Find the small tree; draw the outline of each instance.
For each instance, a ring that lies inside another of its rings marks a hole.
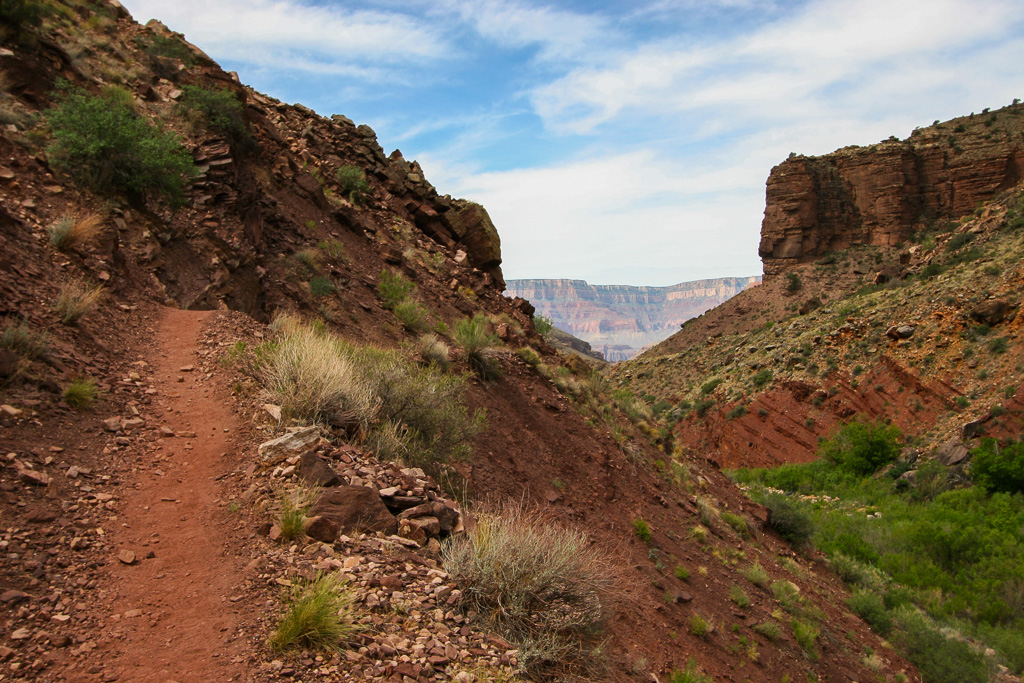
[[[57,105],[46,114],[55,138],[48,151],[55,166],[66,172],[79,184],[98,193],[124,194],[134,198],[142,198],[151,193],[163,195],[174,205],[181,205],[187,181],[196,175],[196,169],[191,156],[175,135],[152,124],[134,112],[123,99],[112,96],[96,97],[80,89],[71,88],[65,82],[56,95]]]
[[[844,426],[836,435],[822,443],[819,449],[819,455],[840,469],[859,476],[868,476],[884,465],[895,460],[899,453],[902,434],[897,426],[855,421]]]

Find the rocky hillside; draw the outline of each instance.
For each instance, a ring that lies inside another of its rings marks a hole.
[[[890,248],[930,225],[959,219],[1018,184],[1024,176],[1024,103],[1012,105],[916,129],[905,141],[894,137],[868,147],[851,146],[821,157],[794,155],[771,170],[767,183],[766,206],[759,248],[766,278],[777,276],[796,264],[807,263],[857,244]]]
[[[540,314],[550,318],[556,327],[587,342],[609,362],[625,360],[670,336],[687,320],[705,312],[758,281],[758,277],[720,278],[687,282],[667,287],[651,287],[620,285],[593,285],[581,280],[547,279],[510,280],[507,285],[510,294],[529,300]]]
[[[647,408],[574,358],[560,356],[536,332],[530,302],[504,297],[497,232],[481,206],[437,193],[414,162],[383,151],[370,128],[261,95],[156,21],[142,27],[114,0],[25,0],[0,4],[0,427],[4,456],[0,462],[0,679],[47,681],[286,680],[373,681],[661,680],[703,672],[717,679],[914,679],[917,672],[843,605],[847,591],[814,553],[799,556],[768,526],[766,510],[750,501],[701,454],[676,451]],[[315,640],[296,627],[308,607],[333,626]],[[498,590],[481,589],[483,579],[503,581],[506,568],[525,570]]]

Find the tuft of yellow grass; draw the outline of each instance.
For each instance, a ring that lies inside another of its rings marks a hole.
[[[74,250],[93,241],[104,230],[105,220],[102,215],[94,213],[79,217],[75,214],[70,212],[62,215],[47,228],[51,244],[60,252],[66,252]]]

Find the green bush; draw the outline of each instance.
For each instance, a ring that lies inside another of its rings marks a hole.
[[[91,284],[85,280],[71,279],[62,284],[57,297],[52,307],[62,323],[68,325],[74,325],[82,318],[96,308],[104,294],[101,286]]]
[[[793,293],[802,289],[803,285],[802,281],[798,274],[793,272],[786,273],[786,291],[792,293]]]
[[[397,319],[402,323],[403,327],[411,332],[417,333],[425,331],[428,326],[428,317],[427,310],[419,303],[409,298],[398,303],[392,310]]]
[[[818,656],[816,642],[820,632],[818,628],[812,624],[794,618],[791,622],[794,638],[804,651],[808,658],[812,660],[817,660]]]
[[[330,278],[325,276],[314,276],[308,284],[311,296],[318,297],[328,296],[332,294],[336,291],[336,287]]]
[[[9,28],[16,34],[23,32],[27,28],[35,27],[41,24],[44,13],[44,5],[37,0],[1,0],[0,5],[0,25]]]
[[[756,388],[762,388],[773,379],[773,373],[770,369],[764,368],[756,373],[753,377],[753,382]]]
[[[749,538],[751,534],[749,523],[746,518],[741,515],[736,514],[726,511],[722,511],[720,515],[723,521],[724,521],[743,538]]]
[[[693,635],[704,638],[710,635],[713,630],[713,625],[700,615],[698,614],[692,614],[689,620],[690,631]]]
[[[611,561],[581,532],[565,529],[519,507],[477,516],[477,523],[469,532],[451,540],[442,550],[443,566],[462,590],[460,605],[464,611],[474,613],[486,628],[495,630],[520,650],[518,663],[532,674],[553,667],[586,666],[587,645],[599,637],[613,599],[620,590],[620,580]]]
[[[304,647],[315,650],[336,651],[357,631],[356,618],[353,606],[356,598],[355,591],[345,585],[339,574],[318,575],[313,581],[294,586],[289,594],[287,610],[270,639],[271,647],[279,652]]]
[[[635,536],[645,544],[650,544],[652,537],[652,531],[650,525],[644,520],[640,518],[637,518],[632,521],[632,526]]]
[[[695,659],[691,655],[685,668],[681,670],[673,670],[669,677],[668,683],[713,683],[714,679],[705,673]]]
[[[554,327],[551,317],[542,315],[535,315],[533,318],[534,326],[537,332],[542,335],[548,334]]]
[[[78,409],[89,409],[94,405],[98,398],[99,393],[95,380],[86,378],[88,379],[77,379],[70,383],[63,391],[63,399],[70,407]]]
[[[147,39],[140,35],[136,38],[136,42],[143,50],[147,54],[153,57],[165,58],[179,60],[187,66],[193,66],[195,62],[195,56],[191,49],[183,41],[178,34],[168,35],[154,34]]]
[[[895,613],[895,620],[898,627],[894,637],[904,655],[917,666],[923,680],[929,683],[984,683],[990,680],[989,670],[984,658],[967,643],[944,635],[926,616],[911,608],[904,607]]]
[[[985,438],[980,446],[971,451],[971,476],[976,483],[987,491],[1011,493],[1024,492],[1024,441],[1009,444],[1003,447],[995,439]]]
[[[370,188],[363,170],[357,166],[351,165],[343,165],[336,170],[335,177],[340,186],[341,190],[353,204],[360,203],[366,194],[369,192]]]
[[[0,334],[0,347],[8,349],[29,360],[47,356],[49,349],[49,335],[44,331],[38,331],[34,329],[25,321],[16,322],[9,322]]]
[[[382,305],[389,310],[393,310],[397,305],[408,297],[415,290],[415,285],[400,274],[388,269],[383,269],[380,274],[377,289],[382,301]]]
[[[702,395],[706,395],[710,394],[720,385],[725,381],[720,378],[714,378],[709,380],[702,385],[700,390]]]
[[[784,495],[778,494],[772,494],[765,497],[764,503],[769,509],[770,513],[768,523],[770,527],[774,529],[786,540],[795,546],[802,547],[809,544],[815,531],[815,527],[813,519],[800,505]]]
[[[770,578],[767,572],[759,562],[755,562],[754,564],[741,571],[741,574],[748,580],[755,585],[762,588],[766,588],[769,584]]]
[[[750,604],[750,598],[738,585],[732,585],[729,590],[729,599],[742,608],[748,607]]]
[[[224,89],[207,89],[199,86],[185,85],[179,105],[183,110],[195,112],[201,116],[208,128],[227,137],[234,142],[243,142],[251,139],[245,123],[243,104],[235,93]]]
[[[124,102],[93,96],[79,89],[65,87],[56,94],[57,105],[45,115],[52,129],[54,141],[48,150],[54,166],[67,173],[79,184],[98,193],[124,194],[134,198],[143,198],[153,193],[164,195],[172,205],[182,205],[187,182],[197,174],[192,157],[174,134],[157,127],[138,115]]]
[[[902,434],[898,428],[880,423],[870,423],[855,421],[844,426],[836,435],[822,443],[819,449],[820,456],[837,467],[853,474],[861,476],[872,474],[881,467],[895,460],[899,454],[902,438]]]
[[[892,631],[892,619],[885,605],[882,597],[870,590],[857,590],[846,602],[847,606],[874,629],[880,635],[886,636]]]
[[[775,621],[767,621],[753,625],[753,630],[773,642],[778,640],[782,637],[782,633],[781,629]]]

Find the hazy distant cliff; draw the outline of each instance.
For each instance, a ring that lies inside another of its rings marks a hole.
[[[646,287],[623,285],[592,285],[582,280],[556,279],[532,279],[507,281],[507,294],[528,299],[536,308],[538,314],[549,316],[557,327],[588,342],[609,361],[623,360],[631,357],[646,347],[661,341],[677,331],[683,322],[704,312],[733,296],[748,286],[760,280],[759,276],[719,278],[687,282],[667,287]]]

